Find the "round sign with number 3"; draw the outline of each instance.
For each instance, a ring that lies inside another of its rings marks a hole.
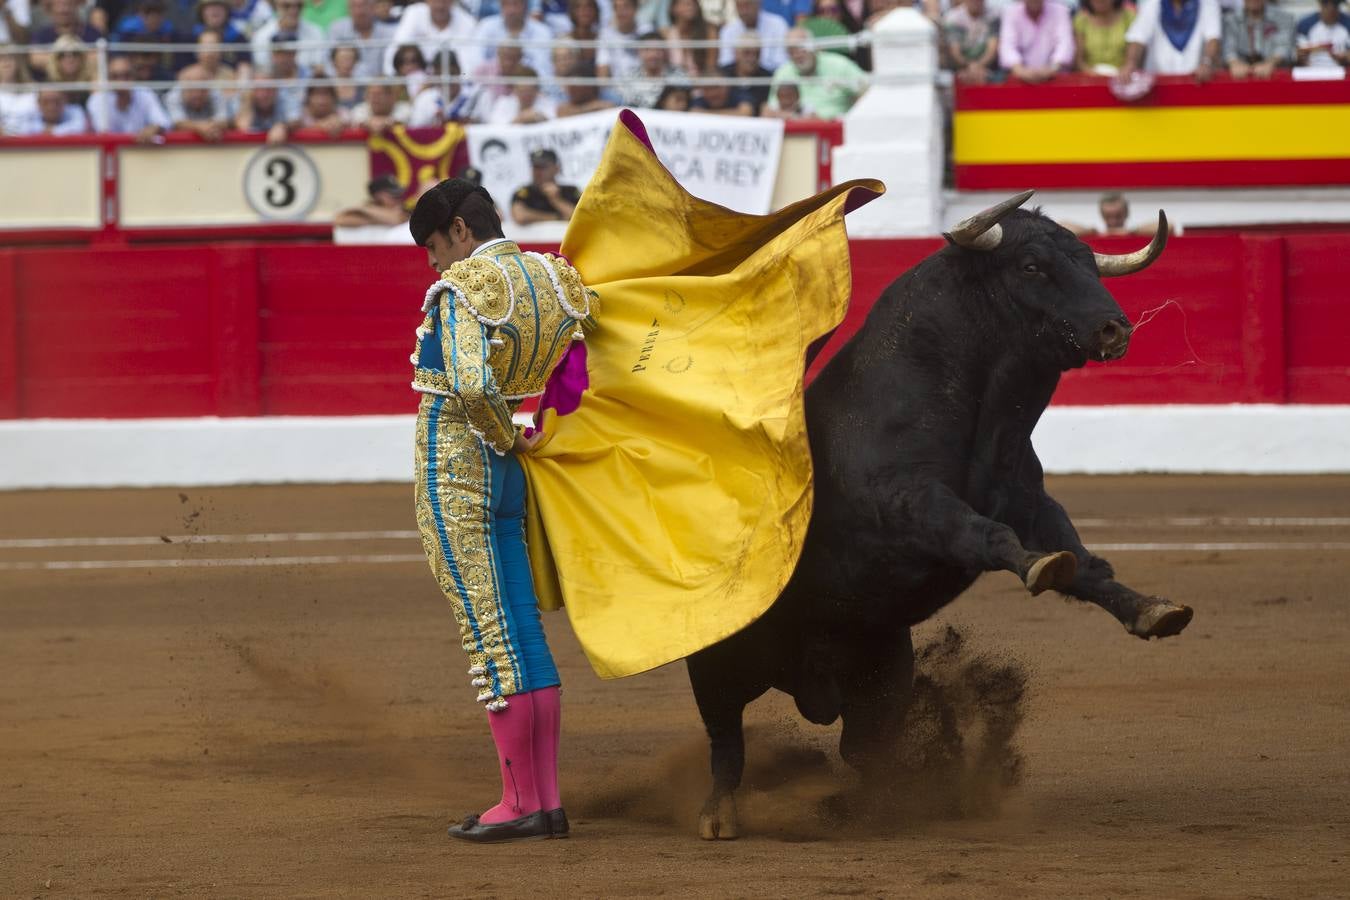
[[[264,219],[291,221],[301,220],[309,213],[318,199],[320,184],[318,171],[312,160],[300,148],[288,145],[263,147],[254,154],[247,164],[244,177],[244,193],[251,207]]]

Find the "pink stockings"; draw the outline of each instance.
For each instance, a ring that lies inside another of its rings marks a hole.
[[[557,756],[560,737],[560,690],[558,685],[509,696],[507,709],[488,713],[489,724],[498,755],[502,782],[502,801],[481,815],[478,820],[486,825],[512,820],[541,810],[550,811],[561,808],[557,776]]]

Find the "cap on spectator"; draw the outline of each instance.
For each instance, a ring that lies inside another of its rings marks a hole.
[[[165,0],[141,0],[137,7],[141,12],[164,12],[166,8]]]
[[[481,186],[482,182],[482,173],[480,169],[472,166],[466,166],[459,175],[458,177],[476,186]]]
[[[538,166],[551,164],[555,165],[559,164],[559,159],[555,151],[546,148],[542,148],[531,151],[529,159],[531,166]]]
[[[372,180],[368,184],[368,193],[372,196],[382,192],[392,193],[402,196],[404,189],[394,174],[386,174]]]

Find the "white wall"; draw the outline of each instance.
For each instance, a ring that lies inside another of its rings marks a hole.
[[[0,423],[0,489],[62,487],[187,486],[259,483],[321,483],[411,481],[414,416],[394,416],[123,420],[20,420]],[[1048,473],[1119,473],[1142,472],[1271,474],[1350,472],[1350,406],[1230,406],[1053,407],[1043,417],[1033,439]]]

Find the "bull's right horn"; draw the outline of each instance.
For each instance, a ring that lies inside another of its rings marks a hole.
[[[999,220],[1023,204],[1033,195],[1034,191],[1030,190],[1014,196],[959,223],[949,232],[944,235],[951,243],[970,249],[986,251],[995,249],[1002,241],[1002,231]]]
[[[1100,276],[1105,277],[1128,275],[1142,270],[1158,259],[1166,245],[1169,228],[1165,213],[1159,209],[1158,226],[1150,243],[1143,249],[1127,254],[1108,254],[1094,253]]]

